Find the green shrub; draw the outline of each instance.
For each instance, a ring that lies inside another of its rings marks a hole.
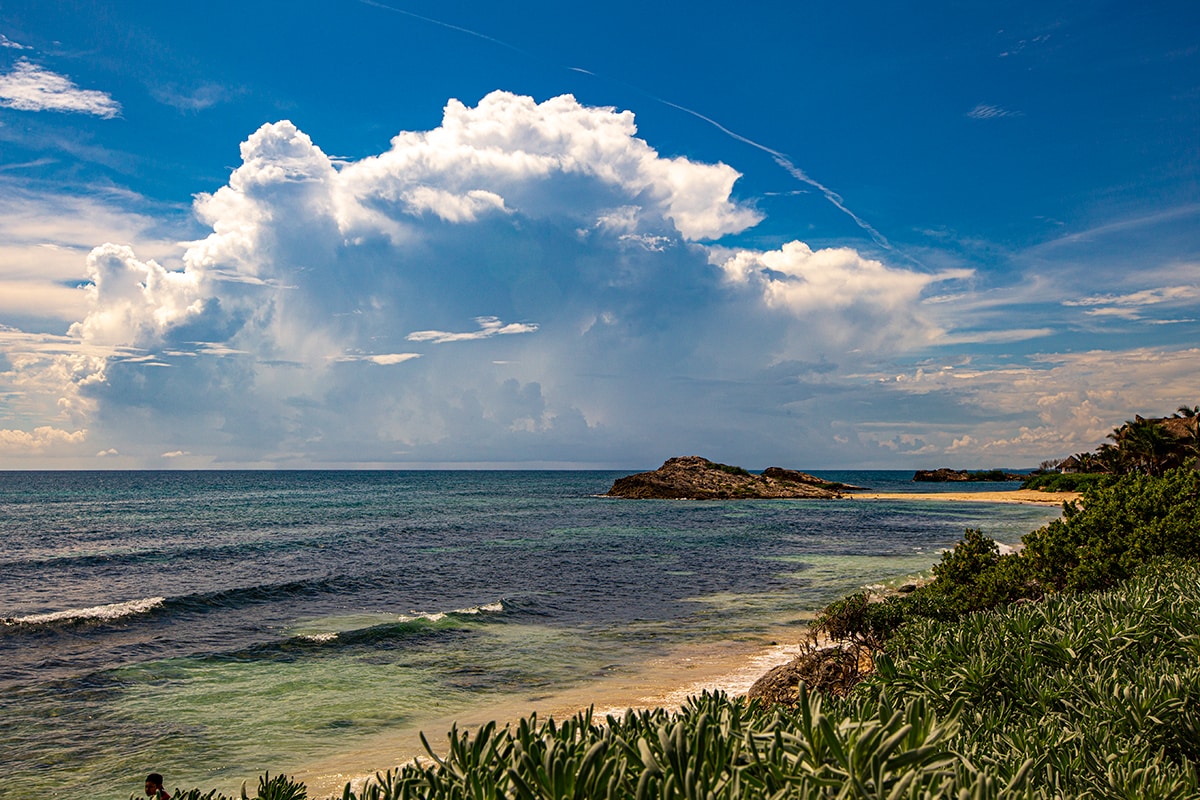
[[[1000,555],[997,544],[977,530],[967,529],[962,540],[933,567],[934,580],[906,596],[891,597],[872,603],[866,595],[853,595],[832,604],[818,614],[813,628],[834,640],[878,649],[907,621],[918,618],[947,620],[1019,600],[1037,600],[1048,594],[1096,590],[1110,587],[1131,576],[1141,565],[1164,556],[1200,560],[1200,472],[1179,468],[1160,477],[1130,475],[1092,483],[1085,489],[1082,503],[1065,503],[1063,517],[1023,537],[1020,553]]]
[[[268,773],[260,776],[258,789],[252,800],[307,800],[307,788],[305,784],[291,779],[284,775],[277,775],[273,778]],[[173,800],[235,800],[226,795],[218,793],[214,790],[204,793],[198,788],[187,790],[176,790],[172,796]],[[244,783],[240,793],[240,800],[250,800]],[[135,796],[131,796],[131,800],[135,800]]]
[[[936,712],[957,719],[961,726],[951,746],[973,764],[989,764],[989,771],[1002,778],[1027,767],[1026,785],[1038,797],[1197,797],[1200,787],[1195,765],[1200,757],[1200,643],[1200,564],[1179,560],[1158,560],[1143,566],[1132,580],[1111,591],[1050,597],[1043,601],[970,615],[955,623],[916,619],[889,642],[888,655],[878,658],[879,673],[857,687],[867,697],[886,695],[925,699]]]
[[[1047,473],[1031,476],[1022,483],[1021,488],[1051,492],[1080,492],[1087,488],[1112,480],[1114,476],[1098,473]]]
[[[709,462],[710,468],[732,475],[739,476],[751,476],[751,473],[742,467],[713,462]]]
[[[1081,504],[1065,504],[1063,517],[1024,537],[1021,556],[1030,578],[1051,591],[1081,591],[1109,587],[1133,574],[1139,566],[1153,559],[1165,556],[1195,559],[1200,558],[1200,473],[1189,469],[1176,469],[1158,477],[1131,475],[1086,488]]]

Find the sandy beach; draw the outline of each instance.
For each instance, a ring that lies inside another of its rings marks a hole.
[[[435,750],[445,751],[446,733],[456,724],[459,730],[473,731],[492,720],[511,723],[534,712],[541,718],[565,718],[591,707],[598,719],[610,714],[620,716],[628,709],[683,706],[688,697],[706,692],[722,691],[732,696],[745,694],[756,680],[775,666],[786,663],[800,653],[799,630],[781,628],[778,643],[746,641],[688,646],[650,661],[631,674],[588,682],[563,692],[504,702],[453,715],[425,727],[424,733]],[[365,743],[356,752],[340,754],[329,760],[308,765],[290,774],[307,784],[311,798],[339,796],[348,781],[358,788],[377,770],[391,769],[426,754],[415,731],[384,734]]]
[[[1018,489],[1017,490],[915,493],[901,492],[885,493],[873,492],[855,493],[849,496],[853,500],[890,500],[1010,503],[1018,503],[1051,506],[1059,506],[1063,503],[1077,501],[1082,495],[1077,492],[1065,492],[1049,493],[1036,490]]]

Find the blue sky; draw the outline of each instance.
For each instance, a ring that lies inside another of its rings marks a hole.
[[[1122,420],[1200,403],[1200,11],[1191,3],[932,3],[915,10],[890,3],[492,4],[334,0],[287,3],[6,2],[0,9],[0,468],[412,467],[443,466],[643,468],[688,453],[752,467],[842,468],[1025,465],[1095,447]]]

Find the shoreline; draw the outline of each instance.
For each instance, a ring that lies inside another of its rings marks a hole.
[[[1060,506],[1065,502],[1075,502],[1083,496],[1078,492],[1057,492],[1053,493],[1027,489],[1014,490],[947,492],[868,492],[847,494],[845,499],[858,500],[895,500],[1004,503],[1017,504],[1030,504],[1048,506]]]
[[[472,734],[491,721],[501,728],[536,713],[538,719],[564,719],[591,708],[599,721],[607,715],[621,716],[628,710],[659,708],[678,709],[690,696],[719,691],[731,696],[744,695],[756,681],[773,668],[791,661],[800,651],[804,631],[793,626],[777,626],[750,640],[691,643],[633,666],[631,670],[547,694],[503,698],[427,721],[420,727],[384,732],[361,742],[356,748],[306,761],[289,775],[305,783],[313,800],[338,797],[348,782],[358,792],[374,775],[428,757],[419,737],[422,732],[438,754],[447,750],[447,735],[453,727]],[[1024,504],[1055,507],[1080,498],[1080,493],[1050,493],[1021,489],[994,491],[932,492],[864,492],[847,495],[845,499],[872,501],[920,501]]]
[[[541,719],[564,719],[591,708],[599,721],[607,715],[621,716],[629,709],[676,708],[683,705],[689,696],[720,691],[732,696],[744,695],[760,677],[774,667],[791,661],[800,651],[801,631],[779,628],[775,637],[764,635],[760,641],[705,642],[689,644],[638,665],[631,673],[582,682],[577,686],[547,695],[536,695],[523,700],[512,697],[438,719],[420,729],[437,752],[446,751],[447,734],[453,726],[472,733],[493,720],[500,729],[534,713]],[[309,797],[318,800],[340,796],[347,781],[357,790],[377,773],[428,757],[415,729],[382,733],[354,749],[308,762],[287,774],[307,784]]]

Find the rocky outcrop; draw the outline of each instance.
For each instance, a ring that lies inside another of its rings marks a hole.
[[[836,498],[844,496],[843,492],[859,488],[844,484],[827,482],[806,473],[774,467],[769,468],[761,474],[754,474],[740,467],[716,463],[698,456],[669,458],[659,469],[617,479],[609,491],[608,496],[638,499],[754,499],[777,498]]]
[[[750,700],[758,700],[766,706],[782,705],[788,707],[795,707],[798,697],[798,685],[802,680],[810,690],[845,698],[856,684],[874,668],[868,651],[861,648],[836,646],[820,647],[811,646],[788,663],[775,667],[756,681],[745,696]]]
[[[1022,481],[1029,477],[1028,475],[1009,473],[998,470],[972,472],[965,470],[955,470],[948,468],[940,468],[933,470],[919,470],[914,473],[913,481],[918,482],[987,482]]]

